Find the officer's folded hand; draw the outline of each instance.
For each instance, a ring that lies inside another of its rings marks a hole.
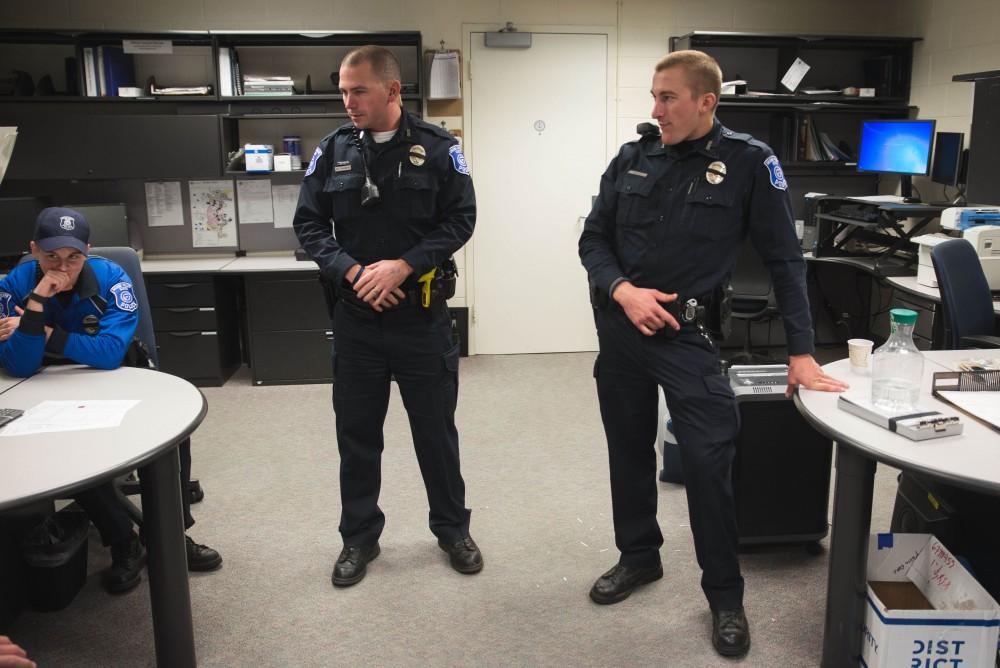
[[[635,286],[626,280],[614,290],[613,299],[620,304],[630,321],[646,336],[652,336],[666,326],[679,331],[680,326],[676,319],[662,307],[660,303],[669,303],[677,300],[677,293],[667,294],[655,289],[641,288]]]
[[[399,287],[402,283],[413,271],[409,264],[402,260],[380,260],[364,267],[363,274],[354,286],[354,290],[360,299],[371,305],[373,309],[379,312],[383,311],[385,307],[391,307],[396,305],[405,298],[405,294]]]

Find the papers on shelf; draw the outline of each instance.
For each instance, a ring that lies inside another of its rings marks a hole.
[[[5,173],[11,159],[15,142],[17,138],[17,127],[0,127],[0,182],[2,182]]]
[[[904,203],[904,198],[897,195],[871,195],[869,196],[851,196],[850,199],[870,202],[883,203]]]
[[[28,410],[19,419],[9,423],[0,431],[0,436],[6,437],[36,434],[116,427],[120,425],[125,415],[130,409],[138,404],[140,400],[47,400]]]

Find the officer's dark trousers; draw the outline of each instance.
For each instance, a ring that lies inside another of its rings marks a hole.
[[[739,427],[738,409],[727,379],[719,371],[717,350],[692,327],[684,327],[673,341],[658,335],[648,338],[635,328],[618,306],[595,312],[601,350],[595,368],[601,413],[608,443],[614,526],[621,564],[638,567],[660,564],[659,548],[664,541],[656,518],[657,498],[655,437],[657,430],[657,384],[663,388],[681,452],[696,557],[702,570],[702,588],[713,610],[737,608],[742,605],[743,585],[738,559],[738,535],[731,475],[735,436]]]
[[[98,529],[105,546],[129,540],[132,534],[132,521],[117,497],[112,482],[109,481],[78,493],[74,496],[74,500],[82,507],[91,521]]]
[[[465,486],[460,471],[458,435],[454,420],[458,386],[458,346],[452,344],[450,317],[444,305],[425,311],[411,305],[379,314],[339,301],[334,311],[333,402],[336,418],[336,431],[341,462],[340,477],[342,508],[340,531],[345,545],[367,545],[378,539],[386,521],[377,503],[380,491],[384,424],[390,393],[390,377],[395,378],[408,416],[415,450],[429,501],[429,522],[432,533],[449,543],[469,535],[470,512],[465,506]]]

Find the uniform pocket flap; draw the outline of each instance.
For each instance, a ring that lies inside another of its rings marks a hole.
[[[356,173],[346,173],[338,174],[336,173],[329,176],[323,189],[328,192],[333,192],[355,190],[360,190],[364,182],[364,178],[362,174]]]
[[[620,175],[616,183],[616,189],[620,194],[627,195],[637,195],[646,197],[651,193],[656,179],[653,175],[635,170],[631,170]]]
[[[459,370],[460,348],[460,344],[454,344],[448,351],[444,353],[443,358],[444,364],[446,369],[451,372],[456,372]]]
[[[704,376],[703,379],[707,391],[712,394],[729,398],[733,398],[735,395],[731,387],[728,377],[721,374],[715,375]]]
[[[706,182],[701,184],[692,192],[687,195],[685,199],[686,203],[691,203],[709,206],[715,206],[728,207],[732,205],[734,197],[733,189],[725,188],[709,184]]]
[[[424,171],[419,173],[414,173],[406,174],[400,177],[397,183],[399,189],[420,190],[428,190],[432,188],[430,175]]]

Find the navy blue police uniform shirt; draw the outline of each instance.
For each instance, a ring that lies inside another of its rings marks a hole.
[[[8,340],[0,343],[0,362],[12,376],[26,377],[35,373],[45,364],[56,362],[72,362],[102,369],[119,368],[138,325],[138,306],[130,278],[124,270],[116,264],[103,258],[88,257],[73,289],[53,296],[45,304],[43,313],[37,314],[24,308],[28,297],[43,275],[37,261],[25,262],[14,268],[0,283],[0,314],[4,317],[17,316],[15,305],[25,309],[19,326]],[[45,325],[54,329],[47,342],[45,336]]]
[[[475,195],[468,167],[456,139],[445,130],[424,122],[403,110],[400,125],[393,139],[377,145],[365,130],[363,137],[370,173],[380,192],[381,202],[362,208],[362,189],[365,179],[361,153],[355,145],[352,124],[346,124],[323,139],[314,153],[302,183],[293,226],[300,243],[327,278],[337,284],[343,281],[349,268],[355,264],[367,265],[379,260],[403,259],[414,269],[413,273],[403,284],[404,289],[415,286],[417,277],[440,265],[464,245],[472,235],[476,218]]]
[[[769,270],[785,327],[789,355],[813,353],[813,335],[805,279],[805,264],[794,227],[794,217],[781,166],[769,147],[746,134],[732,132],[716,120],[706,137],[665,147],[658,132],[624,144],[601,178],[599,197],[587,219],[579,243],[580,256],[592,282],[608,294],[612,285],[624,277],[638,287],[653,288],[687,298],[709,296],[728,280],[747,234]]]

